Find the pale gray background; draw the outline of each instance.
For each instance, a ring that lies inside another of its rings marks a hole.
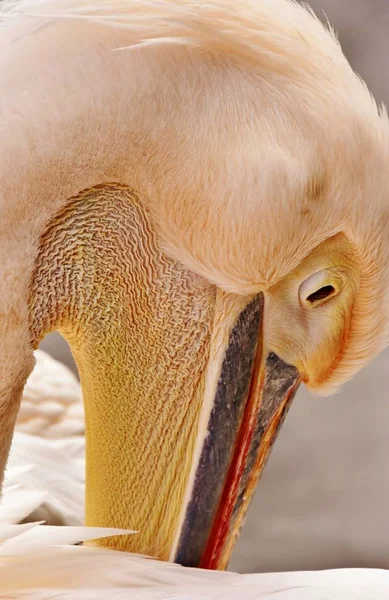
[[[386,352],[334,397],[323,399],[312,398],[303,388],[298,394],[277,442],[256,495],[230,567],[243,572],[348,567],[389,567],[389,413],[388,390],[389,352]],[[387,70],[389,47],[389,0],[312,0],[311,4],[318,13],[323,9],[338,31],[345,52],[354,67],[365,79],[378,100],[389,103],[389,81]],[[41,346],[59,358],[69,360],[68,352],[57,336],[49,336]]]

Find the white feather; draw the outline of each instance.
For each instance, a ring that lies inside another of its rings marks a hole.
[[[36,351],[36,366],[29,378],[24,390],[23,399],[18,418],[18,431],[55,439],[76,435],[84,435],[84,422],[81,389],[74,375],[60,363],[41,351]]]

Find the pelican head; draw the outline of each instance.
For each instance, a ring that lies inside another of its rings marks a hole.
[[[334,36],[305,8],[289,0],[214,0],[206,2],[187,0],[93,0],[25,0],[5,4],[0,27],[0,277],[0,468],[4,468],[23,386],[34,364],[33,352],[47,332],[58,330],[68,341],[79,369],[85,403],[87,458],[86,522],[90,525],[138,530],[137,535],[108,538],[108,545],[194,566],[223,568],[227,563],[253,491],[279,427],[301,380],[317,393],[330,394],[381,351],[388,341],[388,157],[388,119],[348,64]]]

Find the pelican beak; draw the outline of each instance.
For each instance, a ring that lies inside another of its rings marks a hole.
[[[48,330],[58,329],[69,342],[79,368],[85,405],[87,461],[86,525],[135,529],[137,534],[106,539],[105,544],[116,548],[145,554],[191,566],[218,569],[226,567],[254,489],[299,382],[298,372],[264,350],[263,321],[266,311],[262,295],[245,298],[226,293],[166,257],[158,245],[158,238],[138,198],[132,192],[117,186],[109,186],[78,196],[51,222],[42,236],[31,287],[31,332],[35,346]]]
[[[263,296],[259,294],[240,313],[231,331],[223,353],[222,365],[214,392],[212,406],[201,430],[202,443],[194,474],[191,479],[178,543],[173,559],[180,564],[211,569],[225,569],[227,565],[247,512],[250,501],[275,439],[300,382],[300,378],[295,368],[285,364],[274,353],[264,353],[262,340]]]

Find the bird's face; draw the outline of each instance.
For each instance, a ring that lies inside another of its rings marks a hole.
[[[265,321],[265,337],[267,346],[287,363],[296,366],[307,386],[313,390],[324,393],[331,386],[338,367],[349,344],[353,325],[353,311],[360,285],[360,272],[351,246],[343,234],[339,234],[319,245],[303,260],[299,267],[279,282],[265,291],[266,316]]]

